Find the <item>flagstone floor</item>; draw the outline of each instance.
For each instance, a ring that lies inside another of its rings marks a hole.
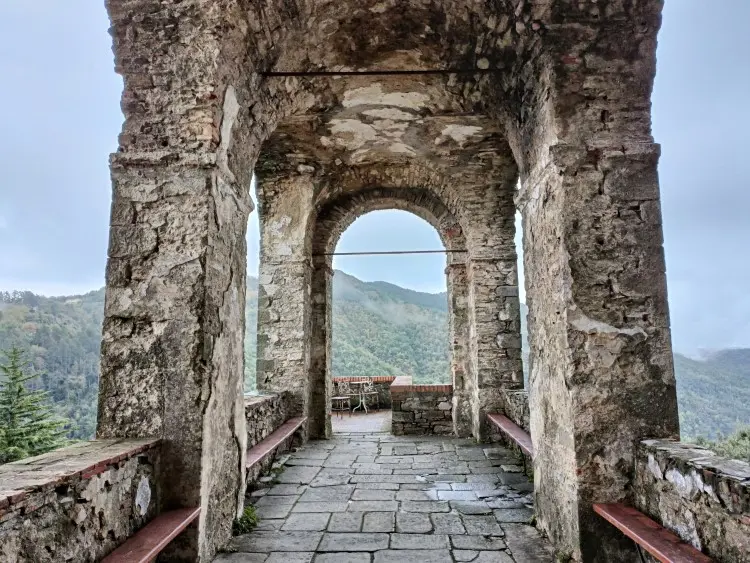
[[[532,487],[513,453],[496,445],[477,445],[470,440],[434,437],[396,437],[386,433],[336,434],[332,440],[310,442],[289,456],[284,469],[268,487],[254,492],[249,500],[262,520],[252,533],[235,537],[226,551],[214,560],[224,563],[448,563],[459,562],[536,563],[553,561],[552,550],[533,526]]]

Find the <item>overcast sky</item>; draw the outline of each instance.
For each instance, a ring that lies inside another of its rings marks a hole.
[[[103,285],[110,197],[108,154],[115,150],[122,119],[119,107],[121,79],[114,74],[107,17],[101,0],[0,0],[0,290],[27,289],[48,295],[80,293]],[[653,99],[654,136],[663,145],[660,169],[670,299],[675,349],[686,352],[733,346],[750,346],[750,219],[750,183],[746,175],[750,127],[750,33],[745,29],[750,18],[750,0],[673,0],[666,2],[658,52],[658,69]],[[359,219],[343,236],[338,250],[440,249],[437,234],[421,220],[402,212],[377,212]],[[442,256],[411,257],[337,259],[336,266],[366,280],[382,279],[429,292],[445,288]],[[249,271],[257,271],[257,222],[249,225]]]

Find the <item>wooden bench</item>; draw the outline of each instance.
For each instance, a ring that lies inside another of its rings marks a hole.
[[[172,510],[159,515],[136,533],[102,560],[102,563],[147,563],[154,560],[165,547],[190,524],[198,519],[201,507]]]
[[[283,442],[294,434],[306,421],[308,417],[295,417],[288,420],[277,429],[264,439],[247,451],[246,460],[246,470],[261,462],[274,452]]]
[[[487,415],[489,421],[511,440],[520,447],[523,453],[532,458],[534,453],[533,446],[530,435],[524,430],[502,414],[492,413]]]
[[[711,563],[713,560],[684,541],[675,534],[636,509],[617,503],[610,504],[593,504],[594,511],[629,537],[659,561],[663,563]]]

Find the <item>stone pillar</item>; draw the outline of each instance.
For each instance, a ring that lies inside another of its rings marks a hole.
[[[309,386],[308,375],[310,363],[310,304],[312,273],[308,228],[313,204],[313,185],[308,175],[291,175],[272,182],[264,178],[259,179],[259,200],[261,204],[260,229],[261,233],[258,299],[258,315],[257,388],[262,391],[291,393],[292,413],[309,415]]]
[[[310,335],[311,339],[310,364],[309,378],[310,382],[309,397],[311,422],[309,426],[310,438],[330,438],[332,434],[330,412],[333,383],[331,362],[332,330],[332,285],[334,272],[331,266],[331,257],[319,256],[313,258],[313,265],[311,295],[312,310]]]
[[[486,413],[502,412],[504,407],[503,389],[518,389],[523,387],[523,373],[521,357],[520,306],[518,297],[517,258],[514,245],[515,227],[514,219],[515,207],[513,200],[516,168],[509,165],[508,179],[501,184],[467,187],[464,196],[468,226],[466,230],[469,254],[467,266],[469,314],[470,350],[469,373],[473,380],[471,401],[472,409],[472,432],[477,439],[485,439],[488,433]]]
[[[242,35],[222,13],[187,9],[181,4],[145,0],[137,4],[114,0],[108,1],[117,70],[124,78],[122,107],[126,120],[110,165],[113,188],[101,359],[97,437],[161,437],[162,473],[155,494],[161,509],[201,506],[200,522],[171,543],[167,557],[172,561],[211,561],[216,550],[230,540],[232,520],[237,516],[244,494],[245,423],[242,390],[244,357],[243,348],[246,271],[245,230],[252,205],[249,193],[250,177],[255,155],[250,153],[254,131],[247,109],[252,104],[244,77],[237,74],[236,65],[223,57],[224,45],[212,30],[222,28],[226,37]]]
[[[534,468],[537,520],[560,551],[582,561],[633,561],[637,556],[630,541],[596,517],[590,505],[595,502],[629,502],[636,444],[644,438],[679,438],[676,393],[672,361],[657,170],[659,149],[651,137],[649,99],[655,66],[654,55],[661,3],[656,2],[613,8],[607,12],[608,24],[597,23],[591,34],[561,26],[547,38],[552,48],[545,69],[533,73],[548,80],[527,110],[522,187],[519,198],[524,220],[524,257],[531,354],[530,389],[531,433],[535,448]],[[585,43],[598,32],[598,44]]]
[[[523,387],[523,374],[521,358],[520,312],[515,251],[508,249],[505,257],[471,257],[468,267],[472,356],[476,381],[473,391],[473,431],[475,438],[484,439],[487,434],[486,413],[502,412],[504,408],[503,389],[519,389]]]
[[[472,435],[472,425],[471,402],[473,395],[474,382],[470,376],[469,365],[469,330],[468,285],[466,267],[465,263],[451,263],[446,268],[449,315],[449,329],[451,348],[451,364],[453,391],[453,421],[454,433],[458,436],[467,437]]]

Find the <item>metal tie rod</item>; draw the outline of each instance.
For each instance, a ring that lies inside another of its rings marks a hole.
[[[378,70],[344,71],[328,71],[324,70],[318,71],[265,71],[258,73],[264,77],[325,77],[348,76],[377,76],[400,75],[439,75],[462,74],[484,74],[502,72],[506,70],[502,68],[473,68],[469,69],[422,69],[388,70],[386,69]]]
[[[468,252],[467,250],[459,249],[455,249],[449,250],[446,249],[442,250],[423,250],[401,251],[372,251],[350,252],[337,252],[313,254],[313,256],[348,256],[371,255],[402,255],[413,254],[462,253]]]

